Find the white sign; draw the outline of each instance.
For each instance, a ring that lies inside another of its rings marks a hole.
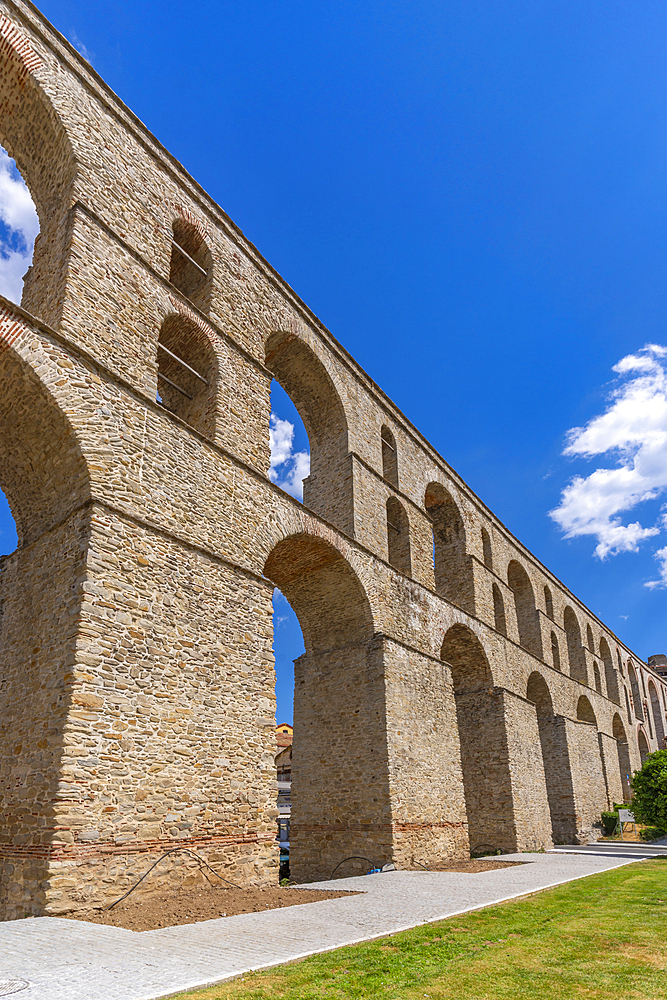
[[[635,823],[635,817],[633,812],[629,810],[625,809],[619,809],[619,823]]]

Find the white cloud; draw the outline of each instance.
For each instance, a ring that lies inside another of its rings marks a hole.
[[[39,231],[39,222],[33,201],[28,190],[14,164],[4,149],[0,148],[0,221],[3,225],[0,231],[0,293],[15,302],[20,303],[23,285],[23,277],[31,262],[35,237]]]
[[[92,65],[94,58],[94,53],[86,47],[86,46],[78,37],[75,32],[72,32],[71,42],[80,54]]]
[[[309,475],[310,469],[310,454],[305,451],[293,452],[294,425],[288,421],[280,419],[277,415],[272,413],[270,419],[270,446],[271,454],[269,478],[282,489],[299,500],[303,500],[303,479]]]
[[[590,535],[597,539],[596,555],[601,558],[622,552],[637,551],[640,542],[661,533],[661,527],[655,524],[644,526],[637,520],[624,524],[621,515],[648,500],[655,499],[667,491],[667,347],[649,343],[641,350],[620,360],[613,368],[618,377],[605,411],[592,419],[583,427],[570,429],[564,454],[589,459],[604,455],[616,461],[612,467],[598,468],[587,476],[576,475],[562,492],[560,504],[549,513],[569,538]],[[667,586],[667,569],[662,580],[651,582],[648,586]],[[661,549],[655,555],[659,560],[663,558]]]

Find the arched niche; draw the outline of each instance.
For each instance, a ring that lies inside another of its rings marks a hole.
[[[612,735],[617,744],[618,762],[621,785],[623,792],[623,800],[628,803],[631,798],[631,794],[630,781],[632,772],[628,741],[626,732],[619,714],[615,713],[613,717],[612,726]]]
[[[459,510],[451,495],[440,483],[430,482],[425,490],[425,509],[432,523],[435,589],[438,593],[452,603],[472,613],[474,612],[474,596],[471,560],[466,551],[466,536],[464,524]]]
[[[408,576],[411,575],[410,527],[408,517],[404,507],[396,497],[389,497],[386,503],[386,513],[388,560],[390,564],[400,572]]]
[[[530,676],[527,683],[526,698],[535,705],[552,829],[552,838],[555,844],[571,841],[576,834],[576,812],[565,726],[562,718],[555,718],[551,694],[544,677],[535,670]]]
[[[648,741],[643,731],[640,729],[638,732],[638,747],[642,766],[643,765],[650,752]]]
[[[326,368],[308,345],[294,334],[277,331],[269,337],[266,344],[266,365],[291,399],[301,418],[308,436],[310,448],[310,474],[303,482],[303,504],[345,533],[353,535],[353,518],[351,484],[348,457],[348,431],[347,420],[339,394]]]
[[[586,627],[587,647],[593,653],[595,649],[592,630],[590,624],[587,623]]]
[[[493,557],[490,537],[486,529],[482,527],[481,532],[483,559],[485,567],[491,570],[493,569]]]
[[[26,45],[14,44],[2,39],[2,73],[0,77],[0,143],[14,160],[29,189],[39,216],[40,232],[36,239],[32,264],[24,283],[22,304],[26,310],[53,327],[58,327],[61,319],[69,250],[69,212],[73,199],[73,191],[76,174],[76,161],[67,133],[49,97],[38,82],[33,71],[39,60]]]
[[[494,611],[494,623],[496,630],[506,637],[507,631],[505,610],[503,598],[499,586],[495,582],[492,586],[492,591]]]
[[[211,294],[213,263],[210,250],[199,228],[182,218],[176,218],[172,225],[172,237],[169,280],[184,295],[189,299],[196,308],[203,312],[209,312]]]
[[[544,589],[545,608],[547,616],[552,620],[554,620],[554,611],[552,594],[550,588],[545,584]]]
[[[620,705],[620,695],[617,675],[614,668],[612,655],[609,645],[603,636],[600,641],[600,654],[604,667],[606,689],[608,698],[616,704]]]
[[[648,690],[653,718],[656,738],[659,749],[663,749],[665,741],[665,733],[660,702],[657,690],[653,681],[649,679]]]
[[[601,677],[599,667],[596,661],[594,661],[593,666],[594,686],[596,691],[600,694],[602,694],[602,690]]]
[[[578,699],[577,708],[577,720],[592,724],[597,727],[597,720],[593,709],[589,700],[586,696],[582,696]]]
[[[523,567],[516,560],[512,560],[508,567],[508,586],[513,591],[520,645],[541,659],[543,655],[541,636],[533,589],[527,573]]]
[[[631,695],[635,718],[640,721],[644,722],[644,716],[640,691],[636,672],[633,664],[630,659],[628,662],[628,677],[631,689]]]
[[[157,347],[158,374],[157,379],[157,398],[160,403],[203,434],[212,439],[215,435],[218,379],[218,363],[214,347],[208,334],[191,319],[180,314],[172,314],[165,319],[160,329]]]
[[[370,606],[362,582],[339,550],[324,539],[303,533],[280,540],[265,563],[264,574],[283,593],[296,614],[303,633],[305,653],[295,661],[294,732],[292,766],[292,811],[290,831],[290,866],[294,877],[306,881],[329,877],[337,862],[349,855],[363,855],[387,861],[387,841],[390,816],[382,655],[373,644],[374,628]],[[322,841],[318,831],[336,828],[335,837]]]
[[[588,676],[584,649],[582,645],[580,628],[578,620],[572,608],[568,606],[564,609],[564,616],[563,620],[567,644],[570,676],[582,684],[588,684]]]
[[[450,666],[455,700],[470,847],[472,851],[487,846],[508,850],[514,848],[512,793],[502,698],[493,691],[493,680],[487,657],[479,640],[471,630],[464,625],[458,624],[451,627],[445,635],[441,650],[441,659]]]
[[[555,632],[553,630],[550,634],[551,652],[553,667],[557,670],[562,671],[559,642]]]
[[[381,438],[382,468],[383,478],[394,486],[398,488],[399,484],[398,467],[398,459],[397,448],[395,438],[391,430],[384,424],[381,429]]]

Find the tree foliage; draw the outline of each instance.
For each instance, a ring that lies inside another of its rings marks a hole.
[[[667,830],[667,750],[660,750],[647,756],[640,770],[636,772],[632,779],[633,799],[633,808],[636,818],[640,821],[657,827],[663,830]]]

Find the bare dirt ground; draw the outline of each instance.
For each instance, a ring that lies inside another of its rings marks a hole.
[[[244,888],[202,886],[167,894],[163,897],[133,896],[119,903],[112,910],[94,910],[68,915],[69,919],[76,919],[119,927],[135,931],[143,931],[284,907],[358,894],[339,890],[298,889],[291,887]],[[431,866],[428,871],[448,871],[474,874],[511,866],[522,863],[502,861],[496,858],[484,858],[458,862],[444,862],[439,866]],[[414,871],[426,870],[415,866]]]
[[[135,931],[144,931],[270,909],[310,903],[319,900],[358,894],[342,891],[301,890],[288,887],[249,888],[222,888],[206,886],[172,893],[163,898],[149,897],[130,897],[108,911],[95,910],[77,914],[69,914],[70,918],[120,927]]]

